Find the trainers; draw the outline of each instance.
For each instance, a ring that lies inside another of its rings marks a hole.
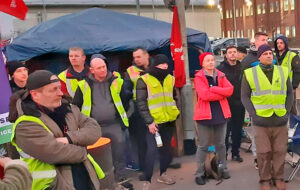
[[[172,163],[174,164],[170,164],[169,167],[170,168],[174,169],[178,169],[181,168],[181,164],[179,163]]]
[[[198,185],[205,185],[206,181],[205,183],[205,180],[203,176],[199,177],[196,177],[195,179],[195,183]]]
[[[286,190],[287,188],[286,187],[286,183],[282,180],[275,180],[275,183],[277,190]]]
[[[241,162],[243,162],[243,158],[242,158],[239,156],[232,156],[232,161]]]
[[[170,177],[165,173],[163,173],[157,180],[157,182],[162,183],[169,185],[175,184],[177,182],[175,180]]]
[[[135,164],[127,164],[126,168],[127,170],[140,171],[140,168]]]
[[[228,170],[226,169],[225,168],[222,172],[222,178],[225,179],[229,179],[231,177]]]
[[[258,165],[257,158],[254,159],[254,163],[255,169],[259,170],[257,169],[259,169]]]
[[[144,182],[142,190],[150,190],[150,184],[152,184],[148,181],[147,181],[145,182]]]

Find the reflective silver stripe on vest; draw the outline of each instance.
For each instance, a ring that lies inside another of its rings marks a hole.
[[[37,171],[30,173],[32,174],[32,178],[35,179],[49,178],[53,178],[55,177],[57,173],[56,174],[56,170],[47,170],[43,171]]]
[[[115,104],[116,107],[121,106],[123,105],[121,101],[117,102]]]
[[[291,71],[291,68],[289,62],[290,64],[290,59],[291,53],[292,52],[288,51],[288,64],[287,62],[288,68],[288,73],[292,72]]]
[[[154,95],[150,95],[148,98],[148,99],[152,99],[162,97],[164,96],[169,97],[173,97],[173,94],[168,92],[163,93],[162,91],[162,93],[158,93]]]
[[[175,102],[166,102],[164,103],[155,104],[150,106],[149,105],[149,110],[154,109],[165,106],[176,106]]]
[[[19,153],[21,157],[26,159],[33,158],[33,157],[29,155],[22,151],[23,152],[19,152]]]
[[[285,85],[284,80],[284,73],[282,67],[278,66],[280,67],[277,67],[280,73],[280,77],[282,81],[281,84],[281,90],[277,91],[267,90],[261,90],[259,84],[257,72],[256,67],[252,67],[254,81],[256,89],[256,91],[254,92],[252,92],[252,96],[260,96],[264,95],[271,94],[271,93],[275,95],[284,95],[286,94],[284,89]]]
[[[125,113],[121,114],[120,113],[121,118],[127,118],[127,114]]]
[[[84,105],[83,105],[81,109],[83,111],[85,111],[90,110],[90,106]]]
[[[73,92],[71,84],[71,80],[66,78],[66,84],[67,90],[70,96],[73,97],[75,96],[75,92]]]
[[[285,105],[281,104],[282,105],[254,105],[255,109],[274,109],[272,108],[277,109],[285,109]]]

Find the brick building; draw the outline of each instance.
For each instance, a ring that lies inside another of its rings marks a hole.
[[[277,34],[284,34],[289,38],[296,39],[294,38],[300,39],[300,0],[220,0],[221,21],[222,37],[234,37],[235,28],[234,25],[236,19],[236,37],[247,37],[251,39],[254,37],[255,32],[262,31],[267,33],[270,37],[274,37]]]

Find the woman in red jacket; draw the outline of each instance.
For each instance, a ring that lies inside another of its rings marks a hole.
[[[200,64],[202,68],[195,76],[195,87],[198,97],[194,115],[194,119],[197,123],[196,131],[198,138],[198,146],[196,156],[198,167],[195,176],[195,182],[199,185],[205,185],[204,172],[204,164],[209,145],[214,145],[220,161],[219,166],[222,172],[222,177],[227,180],[230,176],[226,166],[226,150],[225,145],[226,125],[227,119],[231,117],[230,108],[227,99],[227,97],[231,96],[233,92],[233,87],[227,79],[224,74],[215,68],[215,57],[210,53],[202,53],[199,57]]]

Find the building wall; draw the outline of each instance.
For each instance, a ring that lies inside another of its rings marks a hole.
[[[44,10],[42,6],[29,6],[29,10],[26,17],[25,22],[14,18],[14,25],[15,37],[21,33],[22,33],[45,20],[49,20],[65,15],[77,12],[91,7],[93,6],[48,6]],[[221,37],[221,22],[219,10],[216,8],[207,8],[200,6],[194,6],[193,9],[190,5],[190,8],[186,10],[186,23],[187,27],[206,32],[209,37]],[[141,6],[140,15],[146,17],[168,22],[171,23],[172,21],[172,12],[163,6],[155,7],[154,12],[151,6]],[[137,15],[137,11],[135,6],[105,6],[105,8],[116,11],[130,14]]]
[[[239,9],[237,18],[236,16],[237,28],[237,36],[243,30],[244,37],[253,38],[255,32],[262,31],[267,33],[271,38],[278,34],[283,34],[291,38],[300,38],[299,26],[300,6],[300,0],[251,0],[252,4],[253,5],[249,6],[245,3],[245,0],[235,0],[236,9]],[[220,5],[222,6],[223,18],[221,22],[222,33],[224,32],[225,37],[233,36],[232,33],[234,33],[234,16],[230,17],[230,13],[228,18],[228,12],[233,9],[233,0],[220,0]],[[242,18],[240,15],[240,10],[242,10]],[[294,1],[294,6],[290,3]]]

